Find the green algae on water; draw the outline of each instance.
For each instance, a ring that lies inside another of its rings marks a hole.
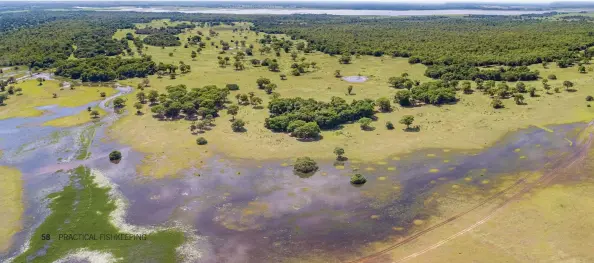
[[[26,251],[17,257],[13,262],[53,262],[79,250],[93,251],[110,255],[122,262],[173,262],[177,260],[176,250],[184,241],[183,233],[172,230],[165,230],[147,233],[124,233],[110,222],[110,214],[116,209],[116,205],[109,195],[110,187],[100,187],[95,181],[88,168],[82,166],[71,171],[70,183],[60,192],[52,193],[46,197],[50,200],[49,207],[51,212],[44,221],[36,230],[31,237],[30,244]],[[66,234],[79,234],[78,240],[66,240]],[[114,236],[128,237],[124,239],[115,240]],[[108,240],[106,235],[111,235],[112,239]],[[80,238],[82,234],[86,238]]]

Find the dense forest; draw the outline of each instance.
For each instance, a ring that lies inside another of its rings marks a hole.
[[[550,14],[535,16],[495,16],[443,17],[439,16],[421,17],[370,17],[315,15],[238,15],[170,13],[104,12],[74,12],[36,11],[21,13],[22,21],[13,13],[0,14],[0,30],[5,31],[0,37],[0,66],[25,65],[35,68],[45,68],[54,67],[70,57],[79,58],[119,55],[131,50],[126,41],[113,40],[112,35],[118,28],[135,28],[133,23],[144,23],[156,19],[168,18],[174,21],[188,21],[199,24],[205,23],[214,24],[242,21],[251,22],[254,29],[270,33],[285,33],[296,39],[304,39],[308,42],[303,51],[318,50],[333,55],[365,55],[407,57],[410,63],[422,63],[428,66],[426,73],[430,78],[449,80],[535,80],[539,72],[532,72],[523,66],[531,64],[555,62],[560,67],[570,66],[592,56],[592,52],[588,48],[594,45],[594,31],[588,23],[583,21],[557,21],[541,18]],[[162,29],[135,29],[139,33],[150,34],[142,40],[146,44],[156,46],[177,46],[181,43],[174,33],[196,25],[187,22]],[[292,42],[287,41],[280,47],[286,50],[291,48]],[[478,68],[492,65],[505,67],[486,69]],[[141,45],[141,41],[131,36],[137,47]],[[117,79],[122,75],[113,72]],[[269,39],[264,35],[263,41]]]
[[[157,70],[155,62],[151,61],[151,57],[145,57],[137,59],[123,59],[119,57],[112,57],[99,56],[87,59],[71,60],[62,61],[58,63],[55,73],[56,75],[76,79],[80,79],[83,81],[97,82],[102,81],[111,81],[117,79],[123,79],[135,77],[145,77],[148,75],[154,74]]]
[[[451,18],[431,17],[410,19],[406,18],[385,18],[369,19],[346,17],[334,17],[323,21],[313,16],[300,16],[291,21],[263,21],[256,24],[255,29],[271,33],[286,33],[297,39],[306,39],[314,49],[330,54],[342,54],[347,53],[379,56],[386,55],[409,58],[409,62],[429,65],[438,64],[467,64],[477,66],[496,65],[518,66],[579,57],[579,51],[594,45],[594,31],[589,23],[579,22],[562,22],[537,19],[516,19],[512,17],[486,18]]]

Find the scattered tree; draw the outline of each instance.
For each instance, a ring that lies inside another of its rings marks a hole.
[[[333,152],[337,156],[337,160],[343,160],[343,156],[345,152],[345,150],[344,149],[340,147],[336,147]]]
[[[239,108],[237,105],[230,105],[227,109],[227,114],[228,114],[232,116],[232,120],[235,120],[235,116],[238,114]]]
[[[358,120],[360,121],[358,121],[360,125],[361,129],[365,130],[369,130],[371,128],[370,124],[372,123],[372,119],[365,117],[362,118]]]
[[[524,98],[522,94],[514,94],[514,100],[517,105],[521,105],[524,104]]]
[[[231,125],[233,131],[236,132],[241,132],[245,130],[244,125],[245,127],[245,123],[244,121],[240,119],[237,119],[233,121]]]
[[[504,105],[500,98],[494,98],[491,102],[491,106],[495,109],[499,109],[504,107]]]
[[[414,116],[410,115],[404,115],[399,122],[401,124],[403,124],[407,126],[406,130],[410,129],[410,125],[412,125],[414,121]]]
[[[564,86],[566,91],[570,89],[569,88],[573,87],[574,85],[574,83],[570,81],[566,80],[564,81],[563,82],[563,86]]]

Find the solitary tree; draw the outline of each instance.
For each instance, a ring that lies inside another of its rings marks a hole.
[[[138,92],[136,96],[139,102],[141,103],[145,103],[146,98],[146,94],[144,92],[140,91],[141,92]]]
[[[341,72],[340,70],[335,70],[334,76],[337,78],[338,78],[342,77]]]
[[[227,109],[227,114],[228,114],[232,116],[232,120],[235,120],[235,116],[238,114],[239,108],[237,105],[230,105]]]
[[[343,154],[344,156],[345,151],[344,149],[340,147],[336,147],[334,150],[334,154],[337,156],[337,160],[342,160],[343,158]]]
[[[142,103],[138,102],[137,101],[134,105],[134,106],[137,110],[137,114],[139,115],[143,112],[139,111],[142,109],[143,105]]]
[[[240,132],[245,130],[244,125],[245,127],[245,123],[244,121],[240,119],[237,119],[233,121],[231,125],[233,131],[236,132]]]
[[[125,103],[125,100],[119,97],[114,99],[113,104],[114,108],[118,109],[124,107]]]
[[[551,90],[551,86],[548,83],[548,79],[543,79],[542,81],[543,87],[546,91],[548,95],[550,88]]]
[[[504,107],[503,102],[498,98],[494,98],[491,102],[491,106],[496,109],[499,109]]]
[[[564,86],[566,91],[570,88],[574,86],[573,82],[567,80],[563,82],[563,86]]]
[[[522,94],[514,94],[514,100],[517,105],[520,105],[524,103],[524,98]]]
[[[351,95],[352,94],[353,86],[351,85],[349,85],[347,89],[349,95]]]
[[[536,88],[534,87],[529,87],[528,91],[530,95],[530,97],[535,97],[536,95]]]
[[[347,54],[342,55],[339,59],[339,63],[342,64],[349,64],[351,61],[351,56]]]
[[[106,93],[105,92],[101,92],[100,95],[103,99],[104,98],[106,97]]]
[[[97,110],[92,110],[90,113],[90,114],[92,117],[93,118],[98,118],[100,114]]]
[[[317,164],[314,160],[309,157],[298,157],[294,165],[294,171],[300,173],[310,173],[314,172],[319,169],[318,168]]]
[[[403,124],[407,126],[406,130],[407,129],[410,129],[410,125],[412,125],[414,121],[414,116],[410,115],[404,115],[399,122],[401,124]]]
[[[151,104],[153,104],[157,102],[159,97],[159,95],[157,91],[155,90],[151,90],[148,95],[148,98]]]
[[[109,155],[109,160],[112,161],[117,161],[121,160],[122,156],[121,152],[117,151],[112,151]]]
[[[261,77],[257,79],[257,84],[260,89],[264,89],[265,85],[269,84],[272,82],[268,79],[263,77]]]

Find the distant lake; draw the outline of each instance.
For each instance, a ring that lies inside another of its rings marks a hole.
[[[280,8],[268,9],[258,9],[246,8],[242,9],[236,8],[207,8],[175,7],[143,7],[122,6],[118,7],[101,8],[83,7],[75,7],[84,10],[109,11],[122,11],[145,12],[170,12],[193,13],[235,14],[270,14],[279,15],[302,14],[319,14],[342,15],[357,15],[380,16],[415,16],[438,15],[510,15],[533,14],[541,14],[547,12],[551,12],[552,10],[541,11],[533,10],[490,10],[470,9],[448,10],[364,10],[338,9],[284,9]],[[563,12],[577,12],[581,10],[567,10]]]

